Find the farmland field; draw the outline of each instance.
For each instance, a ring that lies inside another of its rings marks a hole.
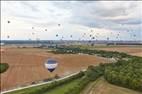
[[[95,44],[97,45],[92,46],[84,45],[79,46],[73,45],[73,47],[79,47],[83,49],[92,49],[99,50],[112,51],[122,52],[126,53],[130,55],[137,56],[141,56],[142,58],[142,46],[140,45],[110,45],[110,46]]]
[[[88,85],[82,92],[81,94],[142,94],[141,92],[139,92],[129,89],[121,87],[114,85],[113,85],[109,83],[102,77],[103,78],[100,78],[97,80]]]
[[[100,63],[107,63],[111,60],[100,57],[88,55],[80,54],[81,55],[73,54],[59,54],[57,55],[50,53],[47,52],[47,49],[28,48],[23,48],[7,47],[5,51],[1,55],[1,62],[4,62],[9,64],[9,68],[6,72],[1,74],[1,90],[6,90],[25,85],[28,85],[32,83],[33,82],[41,81],[42,80],[55,76],[55,74],[59,74],[57,75],[62,76],[68,75],[72,73],[77,72],[88,67],[90,65],[97,65]],[[54,71],[52,75],[50,74],[44,66],[44,61],[50,57],[56,58],[59,63],[59,64],[58,68]]]
[[[99,50],[112,51],[123,52],[129,54],[129,55],[140,56],[142,57],[142,46],[109,46],[111,47],[107,46],[102,47],[104,46],[100,47],[95,48]]]
[[[70,82],[55,88],[56,89],[52,89],[47,92],[43,93],[46,94],[65,94],[65,91],[66,93],[68,89],[72,88],[78,84],[80,79],[76,79],[76,80]]]

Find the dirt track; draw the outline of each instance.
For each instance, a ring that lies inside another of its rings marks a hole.
[[[108,83],[102,76],[101,78],[99,78],[95,81],[87,85],[85,89],[80,93],[83,94],[142,94],[142,93],[137,91],[126,88],[120,87],[119,86]]]
[[[45,79],[55,75],[55,74],[59,74],[57,75],[62,76],[67,75],[71,73],[76,72],[82,69],[87,68],[87,66],[92,65],[96,65],[100,63],[106,63],[110,62],[110,61],[104,58],[94,56],[86,55],[60,55],[56,55],[51,53],[47,53],[45,50],[29,48],[7,48],[5,52],[1,54],[1,62],[4,63],[8,63],[10,66],[8,70],[6,72],[1,74],[1,90],[5,90],[10,89],[14,87],[31,83],[34,81],[37,81]],[[48,57],[52,57],[54,58],[59,62],[59,66],[58,67],[52,74],[47,71],[44,66],[44,62]]]

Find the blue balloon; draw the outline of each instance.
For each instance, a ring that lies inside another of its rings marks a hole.
[[[45,63],[45,67],[51,72],[53,72],[56,68],[58,65],[57,61],[53,59],[48,59]]]

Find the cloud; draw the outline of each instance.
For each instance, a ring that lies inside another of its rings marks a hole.
[[[35,12],[39,12],[38,8],[34,5],[27,2],[20,2],[21,4],[22,5],[29,8],[30,10]]]
[[[135,34],[139,35],[138,40],[142,40],[140,37],[141,36],[142,26],[142,14],[140,11],[142,7],[142,2],[140,1],[114,1],[62,1],[62,2],[56,1],[2,1],[2,17],[0,18],[3,18],[2,25],[3,27],[2,32],[10,32],[10,34],[14,33],[19,34],[23,39],[27,38],[21,36],[20,33],[25,31],[32,32],[33,32],[30,27],[34,26],[35,27],[39,29],[35,30],[36,31],[43,31],[46,27],[49,32],[43,32],[41,33],[37,32],[39,37],[47,39],[46,37],[42,37],[42,36],[46,36],[50,32],[52,36],[52,37],[47,36],[54,39],[55,38],[54,34],[59,33],[58,31],[62,32],[62,36],[66,36],[75,33],[75,39],[76,39],[82,36],[81,32],[84,32],[89,33],[88,29],[89,30],[92,29],[96,29],[96,33],[97,31],[101,32],[102,37],[101,35],[100,39],[101,39],[105,38],[102,36],[106,35],[105,31],[114,32],[112,33],[117,34],[119,32],[134,31],[133,34]],[[11,20],[12,27],[8,26],[8,31],[6,31],[7,24],[4,24],[8,21],[6,20]],[[123,35],[123,33],[121,33],[124,38],[123,37],[122,39],[126,38],[131,39],[127,33],[125,37]],[[17,31],[17,26],[21,26],[21,31],[19,28]],[[60,28],[57,24],[61,24]],[[108,34],[107,32],[108,36],[111,36]],[[11,29],[12,31],[9,30]],[[116,38],[111,38],[114,39]]]
[[[137,25],[142,24],[142,19],[132,18],[131,19],[127,19],[119,20],[112,20],[120,24],[124,24],[133,25]]]

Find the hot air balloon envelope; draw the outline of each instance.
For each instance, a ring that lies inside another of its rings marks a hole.
[[[10,23],[10,21],[7,22]]]
[[[52,59],[48,59],[45,63],[45,67],[51,72],[53,72],[56,68],[58,64],[56,60]]]
[[[60,24],[57,25],[60,26]]]

